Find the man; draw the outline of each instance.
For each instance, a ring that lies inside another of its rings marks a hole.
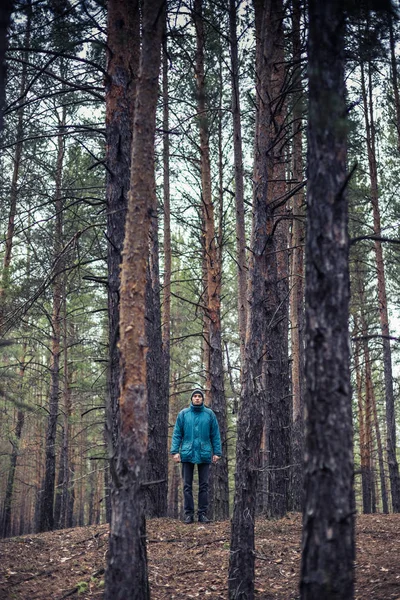
[[[218,423],[214,411],[204,406],[204,395],[202,389],[195,389],[192,393],[190,407],[183,409],[178,415],[172,436],[171,453],[175,462],[182,462],[182,474],[184,485],[184,523],[189,524],[194,522],[193,480],[194,466],[198,465],[199,488],[198,501],[198,522],[203,523],[210,523],[207,517],[208,501],[208,484],[209,470],[211,462],[217,463],[221,456],[221,443]]]

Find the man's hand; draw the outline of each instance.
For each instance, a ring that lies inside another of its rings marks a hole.
[[[180,454],[178,453],[172,456],[173,460],[175,463],[179,463],[180,461]]]
[[[218,462],[219,461],[221,457],[216,455],[213,455],[212,460],[212,461],[214,464]]]

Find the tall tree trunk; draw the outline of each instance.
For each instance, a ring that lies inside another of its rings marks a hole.
[[[70,464],[70,476],[69,499],[67,509],[65,527],[70,528],[74,526],[74,519],[75,493],[75,484],[74,480],[75,474],[75,463],[72,456]]]
[[[304,444],[304,426],[303,422],[304,404],[303,392],[304,384],[304,272],[303,264],[304,260],[303,244],[305,236],[304,232],[303,217],[304,194],[302,188],[293,196],[292,211],[292,244],[291,267],[290,313],[291,329],[291,350],[292,368],[291,372],[292,388],[292,427],[291,436],[292,440],[291,449],[293,467],[291,475],[291,496],[292,510],[300,512],[303,508],[303,466]],[[303,183],[303,154],[302,131],[303,125],[302,116],[303,110],[302,101],[303,97],[301,59],[301,37],[300,33],[301,15],[301,5],[300,0],[293,0],[292,19],[293,61],[297,65],[294,76],[294,84],[296,91],[293,95],[293,177],[295,187]]]
[[[164,236],[166,243],[167,299],[165,304],[167,323],[162,324],[161,309],[157,204],[152,207],[152,220],[150,234],[150,263],[146,294],[146,332],[149,349],[147,356],[147,378],[149,430],[149,440],[146,471],[145,503],[147,517],[166,517],[168,502],[168,419],[169,397],[170,317],[171,248],[169,182],[169,152],[168,123],[169,119],[168,94],[168,66],[167,55],[164,48],[162,65],[163,83],[163,109],[164,145],[163,149],[164,173],[164,214],[167,220]]]
[[[253,225],[251,252],[249,263],[249,285],[248,289],[249,309],[244,368],[242,377],[241,398],[239,408],[236,455],[235,488],[228,583],[230,600],[246,599],[251,600],[254,596],[254,562],[255,558],[254,535],[254,525],[258,474],[261,465],[260,454],[261,439],[263,430],[263,407],[265,391],[263,387],[261,367],[265,336],[265,312],[263,303],[265,291],[265,246],[267,242],[267,236],[265,224],[267,220],[267,209],[261,183],[255,186],[254,196]]]
[[[77,478],[79,482],[78,487],[78,503],[76,523],[80,527],[85,525],[85,487],[82,482],[86,480],[85,464],[86,442],[87,441],[86,432],[86,428],[81,428],[79,439],[79,453],[78,457],[79,465],[79,477]]]
[[[202,12],[202,0],[195,0],[193,14],[196,31],[196,40],[197,44],[196,55],[197,111],[200,135],[201,174],[202,190],[202,206],[205,228],[205,253],[207,269],[207,314],[209,331],[210,373],[211,396],[212,408],[216,415],[220,429],[222,445],[222,458],[213,469],[213,488],[212,492],[213,502],[210,512],[214,519],[224,519],[229,517],[229,495],[227,457],[227,434],[226,403],[224,391],[221,331],[220,299],[221,295],[221,262],[216,243],[214,216],[214,208],[212,198],[208,121],[206,105],[206,93],[204,75],[204,26]]]
[[[61,451],[59,457],[59,465],[54,507],[54,527],[60,529],[65,528],[65,520],[63,512],[63,504],[67,498],[64,494],[68,493],[69,466],[68,462],[69,442],[69,432],[70,404],[69,399],[70,393],[68,377],[68,357],[67,334],[66,288],[65,276],[64,278],[62,294],[63,298],[62,313],[63,360],[63,386],[62,390],[63,408],[63,417],[61,443]]]
[[[4,538],[10,536],[11,522],[11,513],[14,488],[15,474],[19,453],[19,447],[25,418],[25,414],[20,408],[17,412],[17,420],[15,428],[14,440],[10,440],[12,445],[12,449],[5,493],[1,522],[0,536]],[[24,344],[23,354],[19,374],[21,379],[20,388],[22,388],[22,380],[25,370],[25,358],[26,344]]]
[[[368,450],[366,426],[366,415],[367,401],[364,402],[363,381],[360,363],[360,356],[361,350],[359,342],[356,340],[354,357],[354,361],[356,376],[357,403],[358,409],[359,440],[360,454],[361,479],[362,497],[363,513],[367,514],[371,513],[371,481],[368,457]],[[355,315],[354,336],[357,338],[359,334],[358,319]]]
[[[212,403],[211,397],[210,352],[210,324],[207,312],[207,310],[203,310],[202,327],[202,335],[201,348],[202,362],[205,379],[204,383],[205,399],[205,405],[210,407]],[[202,230],[201,239],[202,261],[202,303],[205,307],[207,304],[208,290],[208,276],[206,243],[205,229],[206,231],[205,214],[202,206],[201,211],[201,224]],[[210,485],[210,500],[212,506],[213,486]],[[212,479],[212,471],[210,476]]]
[[[120,270],[130,178],[131,147],[135,97],[139,65],[140,33],[139,0],[108,0],[107,41],[108,54],[107,63],[106,96],[107,174],[107,224],[108,298],[109,338],[109,361],[107,379],[106,425],[106,437],[108,441],[108,451],[112,464],[114,462],[119,430],[119,408],[118,401],[120,390],[119,341]]]
[[[366,378],[366,421],[367,443],[368,466],[370,477],[371,499],[371,513],[376,513],[376,486],[375,467],[374,452],[375,454],[372,426],[372,397],[373,391],[372,384],[372,380]]]
[[[372,512],[372,491],[373,487],[372,460],[372,428],[371,419],[372,415],[371,402],[371,396],[373,392],[372,385],[372,380],[368,376],[368,369],[365,362],[369,356],[367,343],[367,354],[364,342],[363,345],[364,355],[365,389],[363,394],[363,389],[360,364],[359,365],[360,345],[357,340],[360,333],[366,342],[366,337],[368,333],[366,322],[363,314],[365,298],[360,262],[356,259],[354,271],[354,279],[355,289],[360,307],[359,315],[354,316],[356,325],[355,329],[356,345],[355,365],[357,374],[360,380],[359,399],[358,398],[359,408],[360,446],[363,504],[363,511],[366,515]]]
[[[382,504],[382,510],[384,514],[389,514],[388,499],[385,470],[382,444],[379,424],[377,412],[376,399],[375,395],[373,395],[372,402],[373,416],[374,424],[378,455],[378,460],[380,475],[380,481]],[[370,369],[370,360],[369,362],[369,371]]]
[[[247,317],[247,303],[246,299],[247,279],[247,271],[245,225],[244,196],[244,179],[240,101],[239,78],[238,44],[236,23],[237,19],[236,0],[230,0],[229,18],[230,22],[231,79],[232,93],[233,142],[234,150],[235,180],[236,231],[236,243],[238,278],[238,318],[240,345],[241,365],[243,368]]]
[[[69,337],[68,332],[69,326],[67,318],[67,300],[66,293],[64,298],[63,331],[64,360],[63,369],[63,378],[64,382],[63,389],[63,436],[62,455],[64,476],[62,481],[61,494],[61,506],[59,527],[63,528],[67,527],[67,517],[69,509],[70,497],[70,440],[71,434],[70,430],[71,408],[71,375],[69,361]]]
[[[282,0],[266,0],[264,4],[265,23],[266,27],[263,33],[271,46],[271,64],[266,71],[267,76],[262,82],[261,96],[260,101],[268,105],[266,109],[269,115],[269,134],[270,146],[265,154],[268,180],[267,201],[272,213],[271,247],[268,252],[266,295],[266,351],[265,355],[266,395],[265,417],[266,425],[266,449],[268,484],[265,507],[268,515],[273,518],[281,518],[288,510],[288,491],[290,456],[290,395],[288,341],[289,310],[288,229],[288,221],[285,217],[287,189],[286,184],[286,165],[285,146],[287,139],[286,122],[286,98],[283,27],[284,9]]]
[[[396,46],[396,42],[393,27],[393,14],[388,15],[389,23],[389,30],[390,52],[390,56],[392,76],[392,80],[394,99],[396,120],[397,140],[397,147],[400,152],[400,97],[398,83],[397,63],[395,51]]]
[[[367,320],[365,312],[366,301],[364,289],[362,283],[362,274],[360,266],[356,262],[356,278],[358,285],[360,308],[360,315],[362,342],[364,355],[366,386],[370,397],[370,404],[371,420],[374,422],[370,424],[372,436],[372,427],[374,428],[377,448],[379,469],[380,473],[380,480],[382,504],[382,510],[386,515],[389,511],[388,506],[388,499],[385,470],[381,437],[377,414],[376,399],[374,389],[372,373],[372,365],[368,341],[368,329]]]
[[[5,56],[8,44],[7,36],[13,4],[13,0],[6,0],[1,4],[0,11],[0,132],[3,127],[3,108],[5,97],[5,89],[6,71]]]
[[[54,529],[61,529],[62,527],[60,523],[61,515],[61,504],[62,486],[64,479],[64,458],[63,454],[64,444],[64,437],[65,433],[63,429],[61,436],[61,451],[59,455],[57,481],[55,489],[54,512]]]
[[[266,395],[263,362],[267,334],[266,297],[267,281],[271,281],[271,269],[277,263],[270,260],[270,255],[273,251],[273,215],[271,203],[267,203],[268,193],[268,165],[265,159],[270,143],[269,111],[270,105],[266,98],[266,82],[270,81],[273,49],[271,36],[265,36],[269,14],[264,8],[264,0],[255,0],[256,49],[256,94],[257,102],[255,140],[252,234],[250,248],[248,290],[248,319],[246,333],[245,358],[241,386],[241,397],[238,420],[236,456],[235,489],[228,583],[230,600],[252,600],[254,596],[254,567],[255,563],[254,524],[257,499],[258,476],[262,462],[260,452],[263,429],[263,408],[266,403]],[[269,336],[269,344],[274,343]]]
[[[168,83],[168,67],[167,40],[165,36],[162,62],[163,84],[163,189],[164,211],[164,278],[163,319],[162,331],[163,339],[164,367],[166,389],[169,390],[170,376],[170,349],[171,315],[171,281],[172,263],[171,240],[171,222],[170,199],[170,150],[169,127],[169,106]]]
[[[94,524],[94,503],[95,489],[96,473],[94,465],[91,465],[91,470],[88,475],[89,494],[88,503],[88,513],[87,526]]]
[[[56,464],[56,439],[59,399],[61,336],[61,315],[63,291],[63,282],[65,275],[63,274],[64,262],[62,257],[63,237],[63,207],[62,188],[63,166],[65,147],[64,129],[66,118],[66,109],[64,105],[59,121],[60,131],[58,138],[58,147],[55,180],[55,197],[54,201],[55,215],[54,252],[54,264],[53,303],[51,322],[52,333],[50,375],[51,381],[50,387],[48,420],[46,433],[45,470],[41,493],[39,532],[48,531],[54,529],[54,499]]]
[[[157,206],[153,206],[150,239],[150,263],[147,273],[146,300],[146,334],[148,349],[146,358],[147,364],[148,429],[148,450],[146,460],[145,484],[144,491],[146,517],[161,517],[166,516],[167,510],[168,486],[168,407],[169,399],[168,388],[164,370],[165,366],[162,338],[160,294],[159,257]]]
[[[170,460],[170,473],[168,491],[168,516],[175,519],[179,518],[179,489],[181,477],[180,472],[180,465]],[[169,422],[173,422],[179,411],[177,399],[177,380],[178,376],[175,372],[173,375],[173,391],[171,396],[170,409],[170,415]]]
[[[27,522],[31,528],[32,526],[32,522],[27,516],[28,514],[29,498],[28,494],[23,494],[20,505],[19,510],[19,521],[17,530],[15,535],[21,536],[25,534],[25,526]],[[22,471],[22,479],[26,482],[26,477],[32,474],[29,468],[29,475],[28,470],[25,465]]]
[[[367,471],[367,490],[369,494],[369,500],[365,507],[364,512],[377,512],[374,509],[374,498],[375,494],[373,462],[373,446],[372,425],[373,411],[372,407],[374,399],[374,394],[373,383],[371,375],[371,368],[368,345],[367,334],[368,334],[366,324],[363,318],[361,322],[363,341],[364,360],[365,380],[365,430],[366,460],[365,467]],[[364,293],[360,297],[362,302],[364,302]]]
[[[141,486],[143,479],[148,442],[147,415],[145,306],[146,276],[149,255],[148,246],[152,211],[156,205],[154,151],[155,128],[162,35],[165,24],[165,0],[145,0],[143,4],[142,21],[142,41],[134,120],[131,167],[131,180],[126,221],[121,278],[120,327],[121,376],[120,413],[121,424],[112,495],[112,513],[106,581],[105,599],[116,600],[147,600],[149,596],[143,496]]]
[[[11,186],[7,230],[5,238],[5,244],[0,289],[0,334],[2,330],[4,319],[4,313],[9,285],[10,273],[15,227],[15,218],[17,209],[18,191],[19,174],[22,162],[23,150],[24,114],[24,101],[22,100],[17,112],[16,142],[13,163],[13,172]],[[31,0],[26,3],[27,19],[24,40],[24,48],[30,48],[31,28],[32,9]],[[24,60],[22,68],[21,78],[19,94],[22,98],[26,88],[28,61],[27,53],[24,53]]]
[[[305,503],[303,515],[302,556],[300,591],[302,600],[352,600],[354,590],[354,497],[352,485],[353,475],[353,448],[348,320],[349,316],[348,225],[348,204],[345,192],[348,178],[346,171],[347,137],[345,86],[344,79],[344,43],[345,19],[341,4],[330,0],[322,3],[317,0],[309,0],[308,73],[309,77],[308,177],[306,263],[306,332],[305,407],[307,415],[305,437]]]
[[[391,349],[389,335],[390,337],[384,260],[383,255],[382,243],[378,238],[375,242],[375,256],[378,284],[379,315],[382,338],[386,409],[387,449],[392,505],[393,512],[400,512],[400,485],[399,468],[396,455],[396,431],[394,397]],[[373,111],[371,66],[369,65],[368,73],[369,99],[367,95],[364,64],[361,64],[361,78],[364,107],[371,191],[371,200],[373,216],[374,234],[377,238],[381,237],[381,228],[375,140],[375,128]]]

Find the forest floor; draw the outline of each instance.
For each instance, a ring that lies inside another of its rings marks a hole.
[[[107,548],[108,525],[98,525],[6,539],[0,541],[0,600],[26,600],[101,599],[103,595],[105,556]],[[229,551],[230,523],[226,521],[207,525],[185,525],[179,521],[168,519],[152,519],[147,525],[149,572],[152,600],[186,600],[192,598],[227,599],[227,574]],[[357,517],[356,600],[400,600],[400,515],[362,515]],[[293,600],[298,598],[298,583],[300,560],[301,515],[293,514],[278,521],[258,520],[256,526],[256,597],[265,600]]]

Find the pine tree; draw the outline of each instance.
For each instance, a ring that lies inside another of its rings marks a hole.
[[[354,541],[353,452],[348,330],[349,308],[348,231],[348,204],[346,194],[348,175],[346,171],[347,135],[344,71],[344,46],[345,20],[341,6],[336,2],[321,3],[313,0],[309,2],[308,72],[309,76],[308,167],[306,265],[306,336],[305,403],[307,417],[305,436],[305,499],[302,544],[302,558],[300,592],[302,600],[321,599],[353,599],[354,585],[353,563],[354,557]]]
[[[126,220],[121,278],[120,323],[121,378],[120,405],[120,430],[115,468],[115,481],[112,493],[112,514],[106,582],[106,598],[121,599],[145,599],[149,598],[144,513],[142,487],[148,441],[146,359],[145,300],[146,290],[146,275],[148,267],[148,243],[151,225],[151,213],[156,208],[154,150],[156,112],[158,93],[158,79],[161,57],[161,43],[165,19],[165,2],[161,0],[157,2],[143,2],[142,39],[133,131],[130,188]]]

